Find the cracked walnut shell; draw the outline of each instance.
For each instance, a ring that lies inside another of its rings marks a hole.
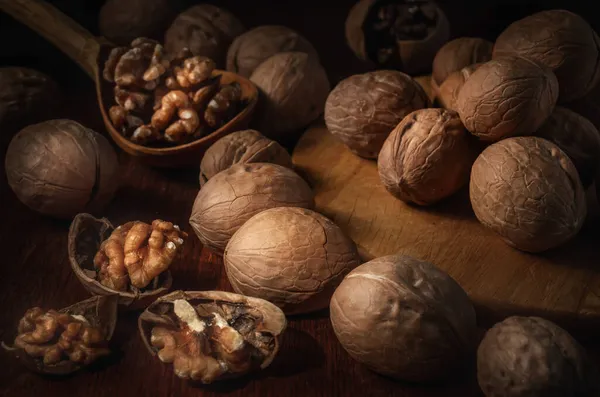
[[[212,291],[192,292],[177,291],[160,298],[149,306],[139,317],[138,324],[143,341],[151,354],[158,357],[162,362],[172,364],[174,372],[178,377],[209,384],[220,380],[242,376],[268,367],[279,351],[280,339],[287,325],[286,317],[279,308],[264,300],[221,291]]]
[[[425,108],[430,105],[427,95],[421,86],[409,76],[401,72],[385,70],[355,75],[342,80],[331,92],[326,101],[324,117],[328,130],[345,144],[353,153],[366,158],[376,158],[385,140],[397,124],[407,115],[415,110]]]
[[[117,321],[117,296],[105,296],[101,297],[93,297],[57,311],[51,310],[45,311],[38,307],[30,308],[18,324],[18,334],[12,347],[2,343],[2,347],[13,354],[22,361],[25,366],[38,373],[57,375],[66,375],[74,372],[93,363],[100,358],[109,355],[108,342],[111,338]]]
[[[470,200],[476,216],[481,223],[502,237],[506,243],[520,250],[530,252],[541,252],[558,246],[569,240],[578,233],[586,217],[587,209],[584,189],[579,178],[576,168],[564,152],[556,145],[547,140],[536,137],[517,137],[503,140],[488,147],[480,154],[472,167],[470,185]]]
[[[469,297],[456,281],[433,264],[404,255],[390,255],[372,260],[356,268],[346,276],[332,296],[330,307],[330,318],[336,337],[351,357],[378,373],[395,378],[415,382],[425,382],[445,378],[453,372],[449,369],[463,366],[464,362],[475,349],[477,330],[475,311]]]
[[[326,308],[332,293],[344,276],[352,269],[360,264],[360,258],[355,244],[339,227],[326,217],[311,210],[299,208],[281,207],[261,212],[249,219],[231,238],[225,250],[224,257],[225,269],[230,282],[236,292],[265,299],[280,307],[287,314],[307,313]]]

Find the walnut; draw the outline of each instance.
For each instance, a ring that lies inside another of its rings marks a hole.
[[[330,317],[335,335],[349,355],[375,372],[398,379],[415,382],[427,382],[451,376],[453,368],[462,368],[465,361],[475,349],[477,330],[475,310],[468,296],[456,281],[433,264],[404,255],[391,255],[372,260],[356,268],[346,276],[332,296],[330,307]]]
[[[409,76],[401,72],[384,70],[355,75],[342,80],[330,93],[325,104],[325,122],[330,132],[344,143],[353,153],[366,158],[376,158],[385,140],[397,124],[407,115],[415,110],[428,107],[430,103],[426,93],[420,85]]]
[[[463,126],[457,113],[448,109],[419,109],[405,117],[392,132],[385,142],[378,158],[378,170],[382,183],[389,192],[400,200],[421,205],[431,205],[453,194],[468,183],[470,170],[477,154],[472,137]]]
[[[345,25],[345,32],[347,43],[358,58],[375,63],[379,68],[396,69],[412,75],[429,71],[437,51],[449,40],[450,34],[449,23],[444,13],[433,1],[421,0],[396,0],[392,1],[376,0],[361,0],[353,6],[349,13]]]
[[[582,116],[568,109],[561,107],[556,107],[554,111],[545,123],[534,135],[548,140],[554,143],[571,159],[577,170],[584,188],[589,187],[592,183],[597,170],[600,166],[600,134],[591,122]]]
[[[229,47],[227,54],[227,70],[238,74],[244,77],[249,78],[258,65],[271,56],[281,52],[303,52],[313,57],[318,61],[319,57],[317,52],[311,43],[304,37],[294,30],[284,26],[274,25],[266,25],[257,27],[246,32],[237,37]]]
[[[170,92],[163,97],[161,101],[161,108],[154,113],[151,120],[151,126],[155,130],[164,130],[164,139],[169,142],[178,143],[193,135],[200,126],[200,119],[197,112],[192,106],[189,96],[183,91],[176,90]],[[133,140],[144,142],[145,137],[136,136],[136,131],[133,135]],[[178,120],[172,120],[177,113]]]
[[[207,57],[215,61],[219,68],[223,68],[228,47],[234,39],[245,31],[244,26],[234,15],[220,7],[208,4],[202,4],[193,6],[177,16],[165,34],[164,42],[168,52],[175,53],[184,48],[189,48],[193,54]]]
[[[249,164],[236,164],[212,177],[201,189],[195,200],[189,222],[199,239],[205,247],[217,252],[222,253],[232,235],[249,219],[254,215],[266,209],[277,207],[293,207],[314,208],[314,194],[306,182],[292,170],[278,165],[265,163],[251,163]]]
[[[457,101],[460,91],[467,80],[482,63],[478,63],[465,67],[458,71],[450,73],[438,89],[437,100],[442,107],[454,111],[458,111]]]
[[[596,396],[600,394],[600,386],[598,370],[583,348],[569,333],[550,321],[537,317],[522,317],[512,316],[497,324],[488,331],[480,345],[477,354],[477,370],[478,382],[485,395],[489,397],[499,396],[514,397],[526,396],[530,397],[571,396]]]
[[[307,313],[326,308],[334,290],[348,272],[360,264],[360,258],[355,244],[340,228],[327,218],[311,210],[302,208],[280,207],[259,212],[243,224],[231,238],[224,251],[224,260],[227,276],[234,290],[239,293],[265,299],[280,307],[287,314]]]
[[[124,136],[129,137],[128,132],[134,130],[143,125],[143,120],[139,117],[133,115],[128,112],[124,107],[116,105],[117,106],[112,106],[109,110],[109,117],[114,127],[121,132]]]
[[[277,164],[292,169],[293,167],[290,154],[278,143],[265,137],[259,132],[255,130],[244,130],[232,133],[221,138],[208,148],[202,159],[200,166],[200,185],[202,186],[210,179],[218,173],[230,167],[235,164],[256,163],[270,163]]]
[[[98,211],[112,199],[118,184],[118,162],[116,153],[105,137],[73,121],[65,120],[52,120],[29,126],[22,130],[12,139],[6,154],[5,164],[8,183],[20,201],[32,209],[46,215],[62,218],[70,218],[80,211]]]
[[[589,24],[580,16],[565,10],[549,10],[537,13],[515,22],[499,35],[494,45],[493,58],[502,57],[508,55],[516,55],[523,56],[541,63],[552,70],[556,75],[560,89],[559,100],[562,104],[582,97],[590,91],[600,79],[600,39]]]
[[[133,89],[125,89],[115,85],[114,91],[116,104],[124,109],[128,114],[131,112],[138,114],[144,114],[148,112],[152,105],[152,95],[146,92]]]
[[[146,346],[153,356],[157,356],[162,362],[172,364],[174,372],[178,377],[208,384],[222,379],[239,377],[268,367],[279,351],[280,339],[287,325],[284,313],[271,303],[263,300],[220,291],[185,292],[177,291],[158,299],[141,314],[138,322],[140,333]]]
[[[263,96],[263,109],[256,117],[256,122],[259,130],[268,137],[278,140],[306,126],[322,114],[326,100],[330,90],[330,84],[325,71],[317,60],[305,53],[297,52],[283,52],[274,55],[260,64],[251,75],[250,80],[260,89]]]
[[[216,65],[214,61],[208,58],[200,56],[193,56],[195,57],[188,58],[183,61],[181,67],[176,66],[174,69],[174,73],[179,87],[190,88],[199,84],[211,77],[212,73],[215,69]]]
[[[221,127],[230,120],[239,110],[239,105],[241,105],[242,93],[239,83],[235,82],[233,83],[221,86],[217,92],[207,104],[204,114],[204,119],[211,128],[217,129]]]
[[[470,183],[470,197],[472,206],[476,216],[482,224],[497,233],[510,245],[522,251],[541,252],[563,244],[577,234],[585,219],[587,210],[584,190],[574,165],[564,152],[556,145],[544,139],[536,137],[517,137],[503,140],[487,147],[479,156],[472,167]]]
[[[508,137],[533,133],[543,124],[552,112],[557,101],[559,89],[557,80],[551,70],[537,63],[523,58],[508,57],[495,59],[478,67],[464,84],[458,95],[456,107],[461,119],[468,130],[484,141],[494,142]]]
[[[432,82],[434,89],[438,89],[451,73],[459,71],[464,68],[474,64],[487,62],[491,59],[493,44],[486,40],[480,38],[466,37],[462,37],[453,40],[445,44],[437,53],[433,61]]]
[[[598,131],[600,131],[600,82],[584,97],[564,105],[566,107],[574,111],[592,122]]]
[[[95,362],[99,359],[110,354],[108,343],[112,336],[117,321],[117,299],[113,296],[106,297],[94,297],[60,310],[47,310],[37,307],[27,310],[24,316],[19,322],[16,337],[12,346],[8,346],[2,343],[3,348],[12,353],[22,361],[27,367],[36,372],[47,374],[64,375],[74,372]]]

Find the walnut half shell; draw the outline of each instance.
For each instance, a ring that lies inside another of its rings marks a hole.
[[[98,251],[102,242],[108,238],[114,229],[113,225],[105,218],[98,219],[89,214],[81,213],[75,217],[70,227],[68,239],[68,253],[71,266],[76,276],[89,293],[96,295],[118,295],[120,304],[134,310],[144,308],[158,297],[167,293],[172,283],[172,277],[170,272],[166,271],[160,274],[150,286],[137,292],[127,291],[115,291],[100,283],[94,267],[94,257]]]

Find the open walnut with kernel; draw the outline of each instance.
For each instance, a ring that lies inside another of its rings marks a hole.
[[[156,355],[163,362],[172,364],[175,373],[178,377],[208,384],[222,379],[238,377],[267,367],[274,359],[279,349],[279,340],[287,325],[284,312],[268,301],[227,292],[217,291],[188,292],[177,291],[160,298],[146,309],[139,318],[138,325],[143,340],[152,355]]]
[[[12,353],[18,358],[30,369],[36,372],[47,374],[62,375],[69,374],[89,365],[110,354],[108,343],[112,336],[117,321],[117,305],[118,299],[115,295],[94,297],[60,310],[44,310],[39,307],[28,309],[18,324],[17,335],[12,346],[2,343],[3,348]]]
[[[128,222],[116,228],[106,219],[97,219],[88,214],[79,214],[73,220],[69,233],[68,251],[72,269],[87,290],[94,295],[106,295],[117,294],[121,304],[134,308],[142,308],[158,297],[166,293],[173,282],[168,268],[180,258],[187,234],[173,223],[157,219],[150,224],[138,221]]]

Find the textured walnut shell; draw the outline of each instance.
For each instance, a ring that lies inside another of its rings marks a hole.
[[[344,79],[332,90],[327,99],[324,116],[329,131],[343,142],[353,153],[366,158],[376,158],[385,140],[397,124],[412,111],[430,106],[427,95],[421,86],[409,76],[401,72],[384,70],[355,75]]]
[[[436,20],[435,29],[425,38],[421,40],[400,40],[390,37],[383,43],[370,39],[370,21],[374,20],[379,11],[379,6],[397,3],[405,3],[406,0],[387,1],[383,0],[360,0],[351,8],[345,23],[345,33],[347,44],[359,59],[368,60],[388,69],[396,69],[412,75],[423,73],[431,70],[433,60],[437,52],[450,38],[450,26],[446,15],[439,7],[435,6]],[[384,44],[390,45],[393,55],[389,61],[382,63],[377,60],[378,47]],[[434,2],[426,2],[434,5]]]
[[[334,332],[345,350],[356,360],[378,373],[399,379],[416,382],[422,382],[440,379],[450,375],[449,369],[461,366],[470,353],[474,351],[477,328],[474,308],[465,291],[448,275],[432,264],[403,255],[391,255],[372,260],[358,267],[348,274],[332,296],[330,307],[330,317]]]
[[[114,294],[109,296],[96,296],[74,304],[65,308],[58,310],[58,312],[73,315],[79,315],[85,317],[93,328],[98,328],[102,330],[105,336],[105,341],[110,341],[116,326],[118,309],[117,298]],[[38,373],[52,375],[67,375],[84,368],[81,364],[68,360],[62,361],[55,365],[44,365],[41,358],[32,357],[24,353],[21,349],[5,345],[3,342],[2,345],[5,349],[13,354],[29,369]]]
[[[493,58],[509,55],[517,55],[526,57],[539,62],[550,68],[556,75],[560,87],[559,100],[562,104],[582,97],[594,87],[600,78],[600,39],[589,24],[580,16],[565,10],[550,10],[537,13],[515,22],[499,35],[494,45]]]
[[[112,42],[119,45],[127,46],[135,39],[141,37],[157,38],[161,37],[166,29],[175,17],[177,6],[173,4],[177,1],[169,0],[107,0],[101,8],[98,22],[100,33]]]
[[[579,99],[564,105],[566,107],[581,115],[593,123],[596,128],[600,132],[600,84],[597,84],[587,95]]]
[[[556,144],[571,159],[577,170],[584,188],[590,186],[594,179],[600,163],[600,134],[594,125],[584,117],[568,109],[561,107],[556,107],[553,113],[535,135],[548,140]]]
[[[0,125],[19,128],[26,124],[30,124],[48,118],[58,107],[62,101],[62,96],[57,85],[52,78],[41,72],[31,69],[19,67],[5,67],[0,69],[0,104]]]
[[[79,212],[85,211],[94,212],[100,210],[112,199],[118,184],[118,161],[116,153],[105,137],[73,121],[63,119],[48,121],[28,126],[14,136],[8,148],[5,161],[8,183],[20,201],[32,209],[43,214],[60,218],[71,218]]]
[[[549,321],[538,317],[522,317],[512,316],[497,324],[487,332],[478,349],[477,356],[477,368],[479,385],[486,396],[491,397],[499,396],[514,397],[526,396],[531,397],[596,396],[600,393],[599,374],[592,361],[588,358],[584,349],[568,332]]]
[[[479,156],[472,167],[470,183],[470,199],[475,214],[482,224],[497,233],[510,245],[521,250],[531,252],[541,252],[562,244],[577,234],[585,219],[587,210],[584,190],[574,165],[564,152],[557,146],[549,141],[536,137],[518,137],[506,139],[487,147]]]
[[[231,237],[246,221],[256,214],[269,208],[282,207],[301,207],[310,209],[314,207],[314,194],[306,182],[292,170],[275,164],[260,163],[236,164],[214,176],[202,187],[195,200],[189,222],[202,244],[215,252],[222,253]]]
[[[317,59],[305,53],[299,52],[283,52],[274,55],[263,62],[254,70],[250,79],[260,90],[263,97],[262,110],[255,116],[260,132],[273,139],[279,140],[289,134],[298,131],[319,117],[323,112],[325,103],[330,90],[330,84],[325,71]]]
[[[438,103],[444,108],[451,110],[457,111],[457,103],[458,95],[464,84],[477,68],[483,64],[479,63],[464,67],[458,71],[450,73],[438,89],[436,98]]]
[[[277,164],[292,169],[293,167],[291,156],[279,143],[267,138],[255,130],[244,130],[229,134],[220,139],[211,146],[207,150],[202,159],[200,166],[200,185],[202,186],[211,178],[218,173],[230,167],[235,164],[256,163],[270,163]]]
[[[93,260],[100,247],[101,243],[110,236],[114,228],[112,224],[105,218],[97,219],[90,214],[82,213],[76,216],[70,226],[68,237],[68,254],[71,267],[75,275],[87,291],[93,295],[105,296],[110,295],[117,295],[119,304],[132,310],[143,308],[158,297],[167,293],[172,283],[172,277],[170,271],[163,272],[158,278],[158,287],[154,289],[149,289],[136,294],[129,291],[115,291],[103,285],[97,280]]]
[[[432,72],[432,85],[439,88],[441,85],[451,73],[459,71],[468,66],[489,61],[492,56],[493,43],[484,39],[471,37],[462,37],[453,40],[445,44],[437,53],[433,61]]]
[[[520,135],[531,135],[543,124],[552,112],[557,102],[559,88],[556,77],[550,69],[527,59],[514,57],[493,59],[477,68],[465,83],[458,94],[457,105],[457,110],[464,124],[469,131],[484,141],[497,141],[508,137]]]
[[[224,260],[227,277],[236,292],[265,299],[280,307],[287,314],[306,313],[326,308],[334,290],[348,272],[360,264],[360,258],[354,242],[347,237],[340,228],[327,218],[308,209],[283,207],[266,210],[249,219],[231,238],[225,250]]]
[[[294,30],[284,26],[274,25],[267,25],[254,28],[242,34],[235,39],[230,46],[227,53],[227,70],[238,74],[244,77],[249,78],[258,65],[276,53],[285,52],[303,52],[312,56],[318,61],[319,57],[317,52],[311,43],[304,37]]]
[[[229,46],[236,37],[244,32],[245,28],[239,20],[231,13],[219,7],[209,4],[200,4],[189,8],[177,16],[165,34],[164,44],[167,51],[171,53],[178,53],[184,48],[188,48],[194,55],[205,56],[215,61],[218,68],[224,68],[227,51]]]
[[[421,205],[431,205],[453,194],[467,184],[471,167],[476,157],[475,146],[472,137],[464,127],[457,113],[450,110],[432,108],[418,110],[405,117],[388,137],[378,157],[378,172],[384,187],[397,198],[404,201]]]

